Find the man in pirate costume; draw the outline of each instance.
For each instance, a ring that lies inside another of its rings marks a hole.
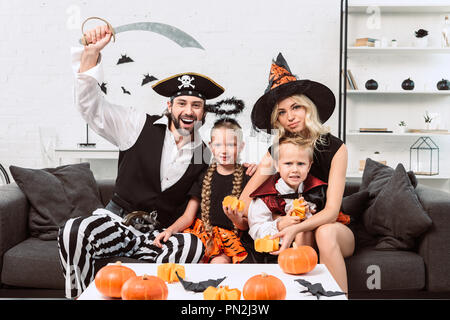
[[[195,182],[208,166],[210,155],[197,130],[203,123],[205,116],[205,100],[219,97],[225,90],[208,77],[195,73],[178,74],[158,82],[152,87],[158,94],[171,98],[164,116],[152,116],[134,109],[112,104],[105,100],[97,83],[101,83],[101,51],[110,40],[111,34],[107,28],[99,27],[85,34],[91,44],[82,48],[72,49],[72,61],[76,80],[75,85],[76,105],[85,120],[93,130],[119,148],[118,173],[112,199],[104,209],[98,209],[89,217],[70,219],[59,231],[58,241],[61,263],[65,277],[66,297],[71,298],[78,297],[94,278],[96,270],[95,261],[100,258],[120,256],[135,258],[152,262],[196,263],[200,261],[205,250],[202,242],[194,235],[187,233],[174,233],[160,248],[152,242],[160,232],[174,223],[187,210],[197,211],[198,207],[187,196]]]

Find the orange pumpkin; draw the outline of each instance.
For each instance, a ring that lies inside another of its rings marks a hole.
[[[243,296],[245,300],[284,300],[286,296],[286,289],[282,281],[278,278],[274,276],[263,273],[262,274],[253,276],[244,284],[243,291]]]
[[[121,291],[121,296],[123,300],[167,300],[168,294],[168,288],[166,284],[163,280],[158,277],[149,275],[145,275],[141,276],[135,276],[127,280],[124,284]]]
[[[218,288],[211,286],[210,286],[203,292],[204,300],[240,300],[241,293],[240,290],[236,289],[231,289],[230,290],[228,286],[221,286]]]
[[[243,211],[245,207],[245,205],[243,201],[238,199],[237,197],[231,196],[226,196],[223,201],[222,204],[224,206],[231,206],[232,211],[233,210],[237,209],[239,211]]]
[[[318,257],[316,251],[312,247],[308,246],[301,246],[294,248],[289,248],[281,252],[278,257],[278,263],[280,267],[285,273],[292,274],[303,274],[309,272],[314,269],[318,262]]]
[[[179,280],[175,273],[176,271],[183,280],[185,277],[185,270],[184,266],[173,263],[165,263],[160,265],[159,265],[157,269],[157,276],[159,277],[163,280],[169,283],[178,282]]]
[[[103,295],[107,297],[116,298],[121,298],[121,290],[124,283],[130,278],[137,275],[135,273],[132,269],[122,265],[121,264],[120,260],[114,264],[105,266],[100,269],[97,273],[94,280],[97,290]]]
[[[298,216],[301,220],[305,219],[306,213],[306,207],[307,203],[305,202],[303,198],[298,198],[300,199],[295,199],[293,202],[293,211],[291,212],[291,216]]]
[[[277,251],[279,248],[279,238],[271,239],[270,240],[270,235],[268,235],[263,238],[259,238],[254,241],[255,249],[258,252],[270,252]]]

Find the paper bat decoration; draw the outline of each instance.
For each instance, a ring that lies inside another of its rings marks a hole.
[[[151,77],[148,73],[144,75],[144,80],[143,78],[142,82],[141,86],[142,86],[148,83],[153,81],[158,80],[157,78],[152,75]]]
[[[118,60],[117,65],[120,64],[134,62],[134,60],[133,60],[125,54],[126,55],[121,55],[121,58]]]
[[[301,285],[307,288],[308,289],[300,292],[303,293],[308,292],[317,297],[317,299],[320,299],[320,296],[324,296],[328,297],[340,295],[345,294],[344,292],[334,291],[326,291],[320,283],[311,284],[311,283],[303,279],[297,279],[293,281],[295,281],[299,283]]]
[[[128,91],[122,86],[121,87],[122,89],[124,94],[128,94],[130,95],[132,94]]]
[[[107,83],[102,82],[101,86],[100,84],[98,84],[101,89],[102,92],[104,92],[104,94],[107,94],[107,90],[106,85]]]
[[[216,113],[218,115],[226,115],[237,114],[243,111],[245,104],[242,100],[237,99],[234,97],[230,98],[228,98],[211,105],[207,105],[206,108],[208,112]]]
[[[217,287],[226,277],[221,278],[217,279],[209,279],[205,281],[195,282],[191,282],[183,280],[178,274],[179,273],[175,272],[180,282],[184,288],[185,290],[189,291],[198,292],[202,292],[208,288],[210,286]]]

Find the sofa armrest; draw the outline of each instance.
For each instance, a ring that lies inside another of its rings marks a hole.
[[[15,183],[11,183],[0,187],[0,272],[2,269],[4,253],[17,244],[25,240],[28,236],[28,227],[29,203],[25,195]]]
[[[101,201],[105,207],[111,199],[112,197],[115,185],[115,180],[111,179],[100,179],[96,181],[99,189],[101,200]]]
[[[435,189],[419,184],[416,189],[417,194],[420,202],[429,215],[432,220],[432,225],[422,238],[419,244],[418,253],[423,257],[426,267],[426,285],[428,290],[437,292],[442,291],[450,291],[450,197],[450,193]]]

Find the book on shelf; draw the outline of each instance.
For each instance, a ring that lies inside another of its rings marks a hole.
[[[346,82],[346,86],[347,90],[358,90],[358,88],[356,84],[356,82],[350,70],[348,69],[347,68],[346,78],[345,76]]]
[[[389,130],[386,128],[359,128],[359,132],[362,133],[393,133],[393,131]]]
[[[353,75],[350,69],[348,69],[347,71],[348,73],[349,78],[350,76],[350,80],[353,86],[354,91],[355,90],[358,90],[358,87],[355,80]]]
[[[378,39],[370,38],[356,38],[354,46],[357,47],[375,47],[375,41]]]

